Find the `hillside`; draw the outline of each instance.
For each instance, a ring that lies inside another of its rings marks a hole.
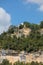
[[[19,51],[23,51],[22,50],[29,52],[33,52],[41,50],[42,52],[43,48],[43,21],[40,21],[42,22],[38,25],[39,24],[32,24],[27,22],[23,22],[25,23],[19,25],[18,27],[16,26],[11,25],[8,30],[7,32],[3,32],[0,36],[0,49],[3,49],[1,48],[6,49],[11,49]]]
[[[29,35],[31,31],[31,29],[29,28],[25,28],[21,29],[18,29],[18,31],[11,34],[11,36],[12,38],[15,34],[17,38],[23,36],[24,34],[25,37]]]
[[[39,32],[41,34],[43,34],[43,24],[41,28],[41,22],[40,25],[36,24],[33,24],[26,22],[23,23],[21,23],[18,27],[11,25],[6,33],[9,35],[10,33],[11,37],[16,36],[16,37],[20,37],[24,35],[26,38],[29,34],[30,36],[30,33],[34,31],[35,33],[36,31]]]

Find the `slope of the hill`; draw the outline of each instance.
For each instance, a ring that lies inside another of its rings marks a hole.
[[[3,32],[0,36],[0,50],[2,48],[7,49],[11,49],[19,51],[24,50],[28,52],[35,51],[43,50],[43,21],[40,21],[42,22],[38,25],[39,24],[32,24],[27,22],[23,22],[25,23],[19,25],[18,27],[11,25],[8,30],[7,32]]]

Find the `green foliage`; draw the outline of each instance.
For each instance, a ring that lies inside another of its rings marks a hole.
[[[5,59],[5,61],[4,59],[0,65],[11,65],[13,64],[9,63],[9,61]]]
[[[19,61],[13,64],[14,65],[43,65],[42,63],[34,62],[33,61],[30,63],[28,63],[20,62]]]
[[[25,25],[20,24],[19,29],[22,29],[24,26]]]
[[[31,31],[35,31],[40,29],[40,25],[36,24],[31,24],[30,28],[33,30]]]
[[[39,65],[39,63],[37,62],[32,61],[30,65]]]
[[[31,24],[28,22],[24,22],[24,25],[28,28],[30,28]]]
[[[24,25],[29,28],[31,28],[32,31],[31,31],[29,36],[25,37],[26,36],[22,36],[18,38],[14,35],[12,39],[11,34],[14,32],[18,32],[18,28],[14,26],[10,26],[10,27],[7,32],[2,33],[0,36],[0,48],[7,49],[11,49],[15,50],[19,51],[17,50],[22,51],[23,50],[29,52],[34,51],[43,50],[43,35],[40,34],[39,29],[40,31],[40,26],[42,27],[43,23],[42,25],[43,22],[42,21],[40,25],[39,25],[37,24],[31,24],[27,22],[24,22]],[[24,28],[21,26],[20,24],[20,28]],[[8,33],[8,31],[9,31],[9,32]],[[13,32],[12,33],[12,31],[13,31]]]
[[[40,26],[40,28],[43,28],[43,21],[41,21]]]
[[[43,65],[43,63],[40,63],[32,61],[31,63],[19,62],[20,61],[13,63],[15,64],[10,63],[9,61],[5,59],[5,60],[2,61],[2,63],[0,63],[0,65]]]
[[[17,31],[18,28],[15,26],[11,25],[8,30],[7,33],[11,34]]]

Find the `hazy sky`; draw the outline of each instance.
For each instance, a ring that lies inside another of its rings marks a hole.
[[[11,24],[16,25],[18,25],[23,22],[26,21],[33,23],[38,23],[43,20],[43,0],[0,0],[0,33],[4,31],[5,30],[6,31]]]

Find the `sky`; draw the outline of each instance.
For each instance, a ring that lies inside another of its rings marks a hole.
[[[37,24],[41,22],[39,21],[43,21],[43,0],[0,0],[0,33],[4,32],[2,31],[7,31],[10,25],[14,25],[18,26],[19,24],[24,22],[25,21],[32,23],[37,23]]]

